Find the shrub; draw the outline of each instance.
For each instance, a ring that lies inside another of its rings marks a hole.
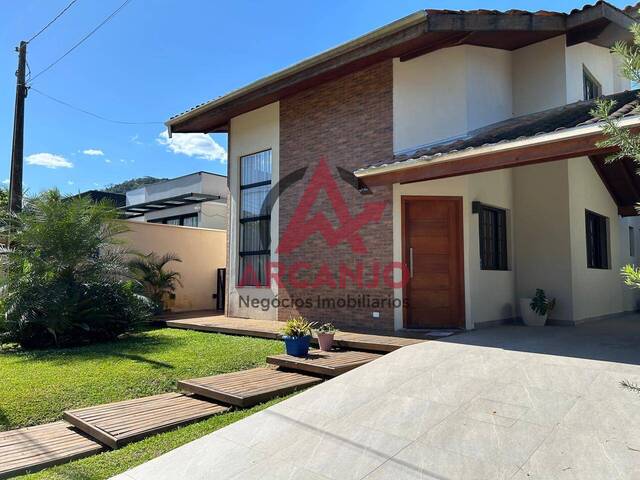
[[[115,238],[127,230],[125,224],[117,220],[117,211],[107,202],[94,203],[84,198],[65,198],[55,189],[29,200],[24,212],[14,216],[5,215],[0,218],[0,233],[10,233],[11,245],[0,254],[1,268],[5,273],[0,280],[1,293],[0,312],[4,318],[0,328],[3,341],[15,341],[25,348],[44,347],[52,345],[63,346],[113,339],[148,318],[150,313],[150,302],[136,292],[137,284],[128,277],[127,252]]]
[[[148,297],[154,304],[156,313],[161,313],[167,309],[165,301],[167,296],[175,292],[177,285],[182,286],[180,273],[164,268],[171,262],[181,262],[181,260],[175,253],[170,253],[160,256],[153,252],[147,255],[142,255],[130,262],[130,267],[137,279],[141,282]]]
[[[300,316],[299,317],[295,317],[288,320],[282,330],[282,333],[286,336],[298,338],[299,337],[303,337],[312,334],[312,329],[315,324],[308,322],[304,317]]]

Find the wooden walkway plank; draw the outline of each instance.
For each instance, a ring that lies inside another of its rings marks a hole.
[[[169,318],[163,321],[167,327],[209,332],[273,339],[281,339],[282,322],[263,320],[233,318],[220,315],[206,317],[202,316],[173,318]],[[338,331],[335,337],[335,345],[342,348],[362,350],[384,353],[390,352],[405,346],[428,341],[423,338],[411,338],[389,335],[348,332]],[[313,338],[313,343],[317,345],[317,339]]]
[[[287,354],[277,355],[267,357],[267,363],[283,368],[320,375],[332,377],[340,375],[352,369],[370,362],[382,356],[381,354],[359,351],[355,351],[335,350],[330,352],[326,352],[319,350],[310,350],[307,357],[295,357]]]
[[[321,379],[293,372],[285,372],[270,368],[256,368],[249,370],[201,378],[179,381],[178,385],[179,389],[239,407],[248,407],[276,397],[288,394],[300,389],[320,383]]]
[[[33,427],[29,427],[0,433],[0,479],[8,478],[30,472],[34,472],[52,466],[98,453],[104,449],[103,445],[89,438],[65,422],[60,421]]]
[[[90,436],[112,448],[117,448],[126,443],[174,428],[178,426],[198,420],[227,411],[228,407],[180,393],[167,393],[153,396],[64,412],[64,419]]]

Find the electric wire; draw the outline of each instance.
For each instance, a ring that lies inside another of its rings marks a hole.
[[[28,44],[36,38],[46,30],[59,18],[70,8],[79,0],[73,0],[62,10],[50,21],[39,31],[29,39],[26,43]]]
[[[111,119],[73,105],[69,103],[52,96],[32,86],[29,86],[29,89],[34,91],[39,94],[55,102],[77,111],[101,120],[112,123],[124,125],[159,125],[164,123],[162,122],[134,122],[118,120]]]
[[[93,29],[83,37],[75,44],[61,56],[38,73],[32,77],[31,82],[35,81],[39,77],[51,69],[83,43],[89,38],[97,31],[114,17],[133,0],[125,0],[122,4]]]

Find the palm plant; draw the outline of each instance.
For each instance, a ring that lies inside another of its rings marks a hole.
[[[146,255],[141,255],[130,262],[130,268],[136,277],[142,284],[148,297],[156,305],[156,313],[161,313],[166,310],[166,297],[174,293],[178,285],[182,286],[180,273],[172,270],[165,270],[165,267],[172,262],[181,262],[181,260],[175,253],[167,253],[161,256],[153,252]]]
[[[25,201],[24,211],[16,215],[0,211],[0,238],[10,237],[10,246],[0,250],[0,302],[0,332],[5,340],[15,341],[26,347],[73,344],[114,338],[148,317],[148,302],[136,293],[134,282],[128,279],[128,252],[117,237],[128,230],[124,223],[118,220],[118,211],[106,202],[95,203],[83,198],[66,198],[55,189]]]

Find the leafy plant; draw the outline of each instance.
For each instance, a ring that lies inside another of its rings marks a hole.
[[[328,322],[321,325],[315,330],[319,333],[328,334],[335,333],[337,330],[335,326],[331,323],[328,323]]]
[[[312,334],[312,330],[315,324],[308,322],[304,317],[300,316],[298,317],[293,317],[288,320],[282,330],[282,333],[286,336],[297,338],[307,336]]]
[[[15,215],[0,211],[0,238],[10,235],[11,247],[1,247],[0,256],[0,313],[3,319],[0,324],[1,340],[16,342],[27,348],[71,345],[115,338],[149,317],[151,304],[136,291],[137,284],[130,280],[127,262],[127,251],[117,239],[118,235],[128,230],[125,224],[118,220],[118,212],[110,205],[104,202],[94,203],[84,198],[65,198],[55,189],[28,200],[22,213]]]
[[[547,298],[544,290],[540,289],[536,289],[536,293],[532,300],[530,304],[531,309],[537,314],[541,316],[547,315],[554,309],[556,300]]]
[[[166,310],[166,300],[167,296],[174,293],[178,285],[182,286],[180,273],[172,270],[166,270],[165,267],[172,262],[181,262],[181,260],[175,253],[167,253],[161,256],[153,252],[147,255],[143,255],[131,261],[129,265],[136,278],[141,282],[147,295],[155,305],[157,314]]]
[[[633,383],[627,380],[624,380],[620,382],[622,387],[638,394],[640,394],[640,384]]]

